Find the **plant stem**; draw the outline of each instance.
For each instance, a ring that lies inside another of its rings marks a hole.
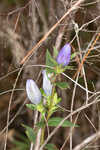
[[[52,93],[50,99],[50,106],[49,104],[47,115],[46,117],[47,123],[48,121],[51,116],[52,115],[51,110],[53,103],[53,99],[55,91],[55,85],[54,85],[52,91]],[[45,124],[43,128],[42,127],[41,136],[41,146],[44,142],[45,130],[46,126]],[[52,83],[53,84],[55,83],[57,75],[56,74],[55,78]]]
[[[48,121],[51,116],[51,110],[53,102],[53,98],[55,89],[55,85],[52,90],[52,95],[51,96],[49,109],[47,115],[46,120]],[[42,131],[41,136],[41,146],[44,142],[45,131],[46,125],[44,125],[44,128],[43,126],[41,133]]]

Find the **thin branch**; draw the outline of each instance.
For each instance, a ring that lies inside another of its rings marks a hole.
[[[81,143],[74,148],[73,150],[81,150],[85,148],[88,148],[88,144],[97,140],[100,138],[100,131],[98,131],[98,132],[87,138]]]
[[[100,102],[100,98],[98,101],[98,99],[100,96],[97,96],[99,97],[95,97],[97,98],[92,102],[84,105],[71,113],[64,118],[59,124],[49,135],[42,146],[41,145],[40,150],[42,150],[47,143],[51,138],[58,130],[64,122],[64,121],[68,119],[73,115],[74,115],[83,110],[87,108],[96,103]],[[88,101],[89,101],[89,100],[88,99]]]
[[[72,6],[63,16],[54,26],[50,29],[38,43],[34,46],[22,60],[20,63],[20,64],[24,64],[27,59],[32,55],[35,50],[41,46],[41,45],[48,37],[56,28],[69,14],[74,10],[78,8],[79,5],[83,2],[85,1],[83,0],[79,0],[79,1],[75,3],[76,4]]]

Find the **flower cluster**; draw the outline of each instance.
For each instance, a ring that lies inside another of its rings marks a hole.
[[[32,103],[37,105],[38,104],[40,103],[41,99],[42,98],[41,93],[39,89],[34,80],[30,79],[28,79],[26,83],[26,89],[27,95],[29,99]],[[43,73],[43,87],[44,91],[47,96],[50,96],[52,92],[52,85],[48,76],[46,70],[43,70],[42,75]]]
[[[28,79],[26,83],[26,89],[27,95],[29,99],[32,103],[36,105],[39,104],[42,98],[41,92],[40,91],[38,87],[35,82],[36,81],[31,80],[33,79]],[[70,60],[71,52],[71,48],[70,44],[67,43],[60,51],[58,54],[57,59],[56,58],[57,63],[63,65],[61,66],[65,66],[69,64]],[[50,79],[49,78],[49,74],[47,74],[46,70],[44,70],[42,71],[43,79],[43,89],[46,95],[49,96],[51,95],[53,86],[51,83]]]

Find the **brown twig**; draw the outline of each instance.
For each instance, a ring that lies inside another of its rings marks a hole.
[[[27,8],[31,1],[32,0],[29,0],[29,1],[25,6],[15,9],[14,10],[7,13],[6,12],[4,13],[0,13],[0,16],[9,16],[15,13],[20,12]]]
[[[79,72],[80,72],[83,65],[87,57],[93,49],[100,36],[100,34],[99,32],[95,40],[88,51],[84,56],[78,70],[77,71],[74,76],[74,79],[78,73]]]
[[[49,135],[42,146],[41,145],[40,150],[43,150],[44,147],[51,138],[58,130],[64,122],[64,121],[68,119],[72,116],[76,114],[89,107],[92,105],[97,103],[100,102],[99,98],[98,101],[96,98],[95,100],[87,104],[86,104],[79,108],[74,111],[65,117],[59,124]],[[89,97],[89,99],[90,99],[90,98]]]
[[[74,10],[78,8],[79,5],[83,2],[85,1],[83,0],[79,0],[79,1],[75,3],[76,4],[72,6],[62,17],[52,28],[48,31],[38,43],[34,46],[22,60],[20,63],[20,64],[24,64],[25,61],[32,55],[35,50],[41,46],[41,45],[48,37],[56,28],[66,17],[67,16]]]
[[[87,146],[89,146],[87,145],[99,139],[100,137],[100,131],[98,131],[98,132],[85,139],[85,140],[81,142],[83,143],[81,143],[74,148],[73,150],[81,150],[85,148]]]
[[[14,32],[16,32],[17,27],[19,20],[21,13],[19,12],[17,17],[14,29]]]

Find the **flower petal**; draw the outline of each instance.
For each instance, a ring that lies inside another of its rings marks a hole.
[[[58,64],[62,64],[64,66],[68,65],[70,61],[71,52],[71,48],[70,44],[66,43],[68,44],[65,44],[65,45],[60,51],[57,57],[57,60]]]
[[[41,100],[41,96],[42,98],[41,93],[39,89],[34,80],[30,79],[28,79],[26,83],[26,89],[27,95],[30,101],[34,104],[39,104]]]
[[[46,70],[44,70],[42,71],[43,77],[43,87],[44,91],[47,96],[50,96],[52,92],[52,85],[49,79],[49,73],[47,76]]]

